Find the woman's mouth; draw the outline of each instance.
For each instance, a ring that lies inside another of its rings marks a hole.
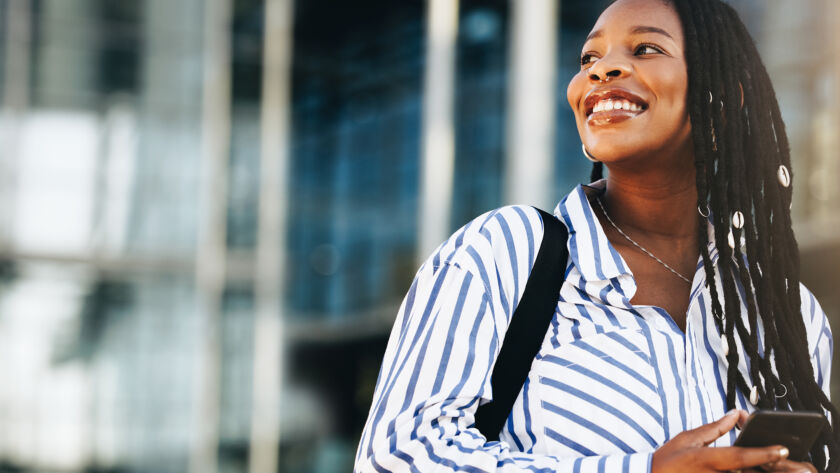
[[[612,90],[604,90],[591,93],[586,102],[586,108],[587,124],[597,126],[618,123],[635,117],[643,113],[647,110],[648,106],[641,98],[627,91],[614,89]]]

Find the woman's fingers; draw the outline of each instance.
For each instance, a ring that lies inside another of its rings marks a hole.
[[[773,446],[760,448],[730,447],[708,448],[704,453],[707,457],[703,463],[717,470],[740,470],[774,463],[778,464],[785,460],[789,452],[787,448],[782,446]]]
[[[749,413],[747,411],[738,409],[740,410],[736,411],[739,413],[737,423],[736,425],[738,429],[743,429],[745,424],[749,417]]]
[[[683,432],[680,436],[683,437],[680,443],[685,442],[684,446],[695,446],[693,447],[707,446],[723,435],[727,433],[734,428],[740,417],[740,410],[734,410],[729,412],[717,421],[698,427],[698,428]]]
[[[805,468],[794,472],[780,469],[792,467],[787,463],[781,463],[789,454],[788,449],[782,446],[776,446],[759,448],[735,447],[707,447],[715,440],[731,431],[743,417],[743,411],[733,410],[714,422],[681,433],[667,442],[654,453],[651,466],[652,473],[684,473],[698,471],[752,471],[763,465],[772,466],[774,473],[808,473]]]

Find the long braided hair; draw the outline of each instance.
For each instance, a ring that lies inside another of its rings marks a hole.
[[[713,223],[715,246],[721,262],[732,261],[731,270],[720,270],[721,287],[716,283],[715,272],[708,249],[707,218],[699,214],[699,243],[716,324],[731,348],[727,355],[727,409],[734,409],[737,391],[748,396],[754,388],[758,393],[757,408],[764,409],[828,412],[831,420],[811,450],[811,461],[820,472],[840,472],[840,432],[837,410],[815,381],[801,309],[799,253],[791,224],[790,210],[792,190],[789,144],[774,89],[753,40],[733,8],[719,0],[662,0],[675,7],[683,27],[689,85],[687,100],[694,142],[698,207]],[[735,336],[740,338],[748,357],[749,381],[738,370],[739,356]],[[595,163],[591,176],[593,181],[603,177],[603,163]],[[763,347],[759,344],[757,327],[760,322],[764,329]],[[741,300],[746,304],[748,326],[741,315]],[[719,298],[720,291],[723,295],[723,308]],[[826,464],[826,449],[831,460]]]

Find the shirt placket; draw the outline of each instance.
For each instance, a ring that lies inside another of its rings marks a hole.
[[[634,309],[646,322],[653,338],[654,348],[657,353],[654,369],[659,372],[658,376],[661,380],[660,395],[665,398],[663,416],[663,427],[666,440],[671,439],[685,429],[689,425],[690,414],[693,410],[688,391],[686,363],[685,338],[679,329],[664,310],[649,306],[638,306]],[[668,345],[673,352],[673,358],[668,352]]]

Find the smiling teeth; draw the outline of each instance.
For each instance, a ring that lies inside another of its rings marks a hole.
[[[618,110],[626,110],[636,112],[642,111],[642,107],[638,104],[632,103],[626,100],[602,100],[597,103],[593,109],[593,113],[605,111]]]

